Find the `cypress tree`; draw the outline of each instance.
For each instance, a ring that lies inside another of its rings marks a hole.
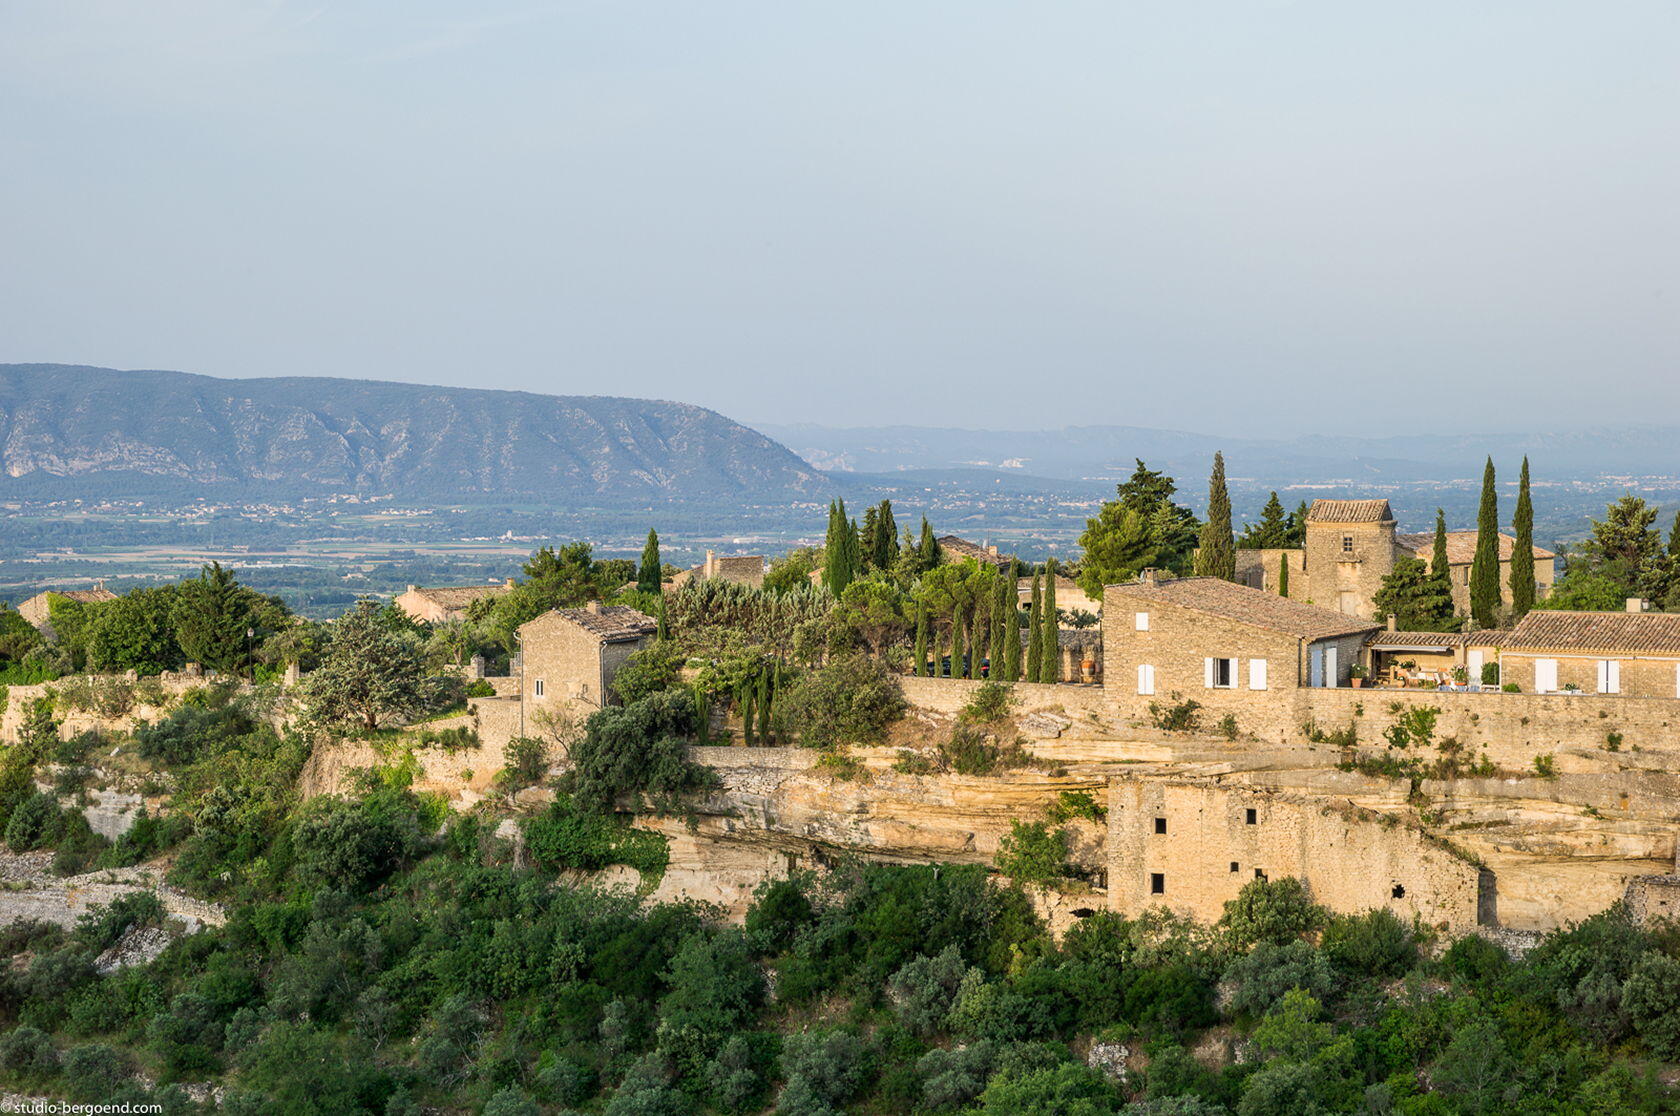
[[[1019,621],[1020,610],[1017,595],[1012,586],[1010,596],[1010,606],[1005,624],[1004,667],[1004,675],[1003,680],[1011,683],[1021,680],[1021,629]]]
[[[1513,519],[1513,531],[1515,538],[1510,570],[1510,585],[1514,619],[1519,620],[1533,608],[1537,591],[1533,550],[1533,512],[1530,488],[1530,471],[1526,455],[1522,462],[1517,503]]]
[[[920,572],[924,572],[937,566],[940,561],[940,548],[927,519],[923,515],[919,541],[917,547]]]
[[[891,569],[899,554],[899,544],[896,523],[890,499],[882,499],[877,514],[877,529],[874,539],[874,552],[872,560],[877,569]]]
[[[859,535],[861,563],[860,567],[866,569],[875,565],[876,542],[879,526],[879,505],[871,505],[866,511]]]
[[[833,571],[841,547],[838,512],[836,502],[831,500],[828,517],[828,522],[823,551],[823,583],[832,588]]]
[[[825,552],[825,579],[832,594],[838,599],[857,574],[858,545],[856,524],[847,517],[843,498],[836,502],[829,533],[829,539]]]
[[[650,528],[641,558],[638,570],[637,588],[642,592],[653,593],[661,593],[663,579],[658,537],[656,531]]]
[[[700,685],[695,684],[692,689],[693,700],[698,727],[699,737],[698,742],[702,745],[710,745],[710,718],[709,703],[705,693]]]
[[[749,680],[744,682],[738,694],[738,701],[740,705],[743,725],[743,741],[746,747],[754,746],[755,711],[754,704],[756,693],[753,683]]]
[[[1450,583],[1450,565],[1447,548],[1446,528],[1443,509],[1438,508],[1433,543],[1432,557],[1430,571],[1433,576],[1446,580]]]
[[[1040,662],[1040,674],[1037,680],[1046,683],[1060,682],[1060,668],[1059,617],[1056,602],[1056,561],[1052,557],[1047,564],[1046,581],[1043,604]]]
[[[1210,481],[1207,519],[1201,529],[1195,568],[1197,575],[1233,580],[1235,576],[1235,545],[1232,530],[1232,511],[1226,480],[1222,452],[1216,452]]]
[[[657,616],[656,640],[663,641],[670,639],[667,623],[667,616],[666,605],[661,595]]]
[[[960,602],[953,607],[952,623],[951,678],[966,678],[966,672],[963,660],[965,651],[964,636],[966,606]]]
[[[1499,571],[1499,541],[1495,469],[1490,455],[1486,462],[1478,517],[1476,549],[1471,572],[1470,596],[1472,616],[1477,629],[1492,629],[1498,622],[1501,599]]]
[[[1026,680],[1033,682],[1038,681],[1042,659],[1042,642],[1041,638],[1042,616],[1042,606],[1041,589],[1039,574],[1035,572],[1032,585],[1031,602],[1027,631],[1027,649]]]
[[[771,745],[771,718],[773,694],[769,670],[761,670],[758,681],[759,740],[762,745],[767,746]]]
[[[918,601],[917,610],[913,672],[916,677],[926,676],[927,671],[928,637],[928,615],[925,603]]]
[[[1279,555],[1280,566],[1277,584],[1277,589],[1279,596],[1287,598],[1289,595],[1289,574],[1290,568],[1287,552]]]
[[[1006,654],[1005,646],[1006,622],[1013,616],[1013,580],[1008,569],[999,570],[996,591],[993,596],[988,658],[989,662],[988,678],[1002,679]]]

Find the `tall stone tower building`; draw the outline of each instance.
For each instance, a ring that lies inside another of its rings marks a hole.
[[[1305,546],[1306,600],[1317,606],[1368,619],[1375,615],[1371,601],[1394,566],[1396,552],[1396,523],[1387,499],[1349,500],[1319,500],[1314,501],[1305,522]],[[1290,597],[1303,596],[1292,588]]]

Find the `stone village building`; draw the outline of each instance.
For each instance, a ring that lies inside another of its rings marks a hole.
[[[518,627],[518,672],[521,722],[542,711],[563,712],[586,715],[612,702],[612,678],[632,653],[644,646],[657,632],[657,620],[633,608],[590,602],[586,607],[551,610]]]
[[[53,638],[50,623],[50,600],[55,597],[79,604],[101,604],[117,599],[117,594],[107,589],[101,580],[89,589],[77,590],[46,590],[31,597],[16,606],[19,614],[30,624],[49,638]]]
[[[514,587],[514,580],[508,579],[502,582],[470,586],[440,587],[425,587],[409,584],[405,592],[395,598],[394,603],[400,610],[418,622],[440,624],[464,620],[470,607],[479,600],[504,594]]]
[[[701,564],[679,572],[671,579],[670,584],[673,588],[692,580],[719,580],[761,588],[764,584],[767,568],[767,559],[762,555],[737,555],[721,556],[708,549]]]
[[[1434,532],[1401,535],[1387,499],[1318,499],[1310,506],[1305,523],[1305,546],[1297,549],[1237,550],[1237,581],[1277,594],[1283,563],[1289,566],[1288,597],[1366,619],[1375,616],[1373,599],[1400,556],[1412,556],[1429,564],[1433,555]],[[1452,531],[1445,534],[1454,607],[1461,613],[1469,612],[1469,583],[1478,533],[1474,531]],[[1541,600],[1549,594],[1555,581],[1555,553],[1534,546],[1536,591]],[[1500,582],[1503,603],[1510,605],[1510,563],[1516,542],[1512,536],[1499,534]]]

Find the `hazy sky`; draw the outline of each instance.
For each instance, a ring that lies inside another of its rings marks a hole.
[[[1017,426],[1118,423],[1230,432],[1562,426],[1615,418],[1674,419],[1680,403],[1680,11],[1675,1],[1407,3],[1298,2],[884,3],[519,3],[8,0],[0,5],[0,359],[172,368],[218,375],[314,374],[689,400],[749,421]]]

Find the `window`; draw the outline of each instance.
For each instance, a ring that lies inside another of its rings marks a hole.
[[[1238,660],[1227,658],[1207,658],[1205,662],[1205,683],[1208,688],[1230,689],[1235,687],[1237,674]]]
[[[1235,873],[1239,872],[1240,866],[1238,862],[1232,861],[1234,862],[1230,862],[1230,872]]]
[[[1556,691],[1558,687],[1558,661],[1554,659],[1537,659],[1534,663],[1534,689],[1536,693],[1551,693]]]
[[[1154,820],[1154,833],[1164,835],[1167,833],[1167,819],[1164,817],[1156,817]]]
[[[1344,553],[1352,553],[1354,548],[1354,541],[1352,536],[1343,536],[1342,543],[1342,549]]]
[[[1262,691],[1268,689],[1268,662],[1264,659],[1251,659],[1249,665],[1249,690]]]
[[[1137,694],[1142,695],[1153,695],[1155,691],[1155,673],[1153,665],[1142,664],[1137,667]]]
[[[534,696],[541,699],[545,693],[545,683],[543,679],[537,678],[534,684]]]
[[[1599,660],[1597,664],[1597,692],[1603,694],[1615,694],[1620,692],[1620,662],[1616,660]]]
[[[1150,631],[1150,614],[1147,612],[1135,612],[1135,630],[1140,631]]]
[[[1257,825],[1257,808],[1247,808],[1245,811],[1245,825]]]
[[[1152,873],[1150,877],[1150,890],[1152,894],[1164,894],[1164,874],[1158,873]]]
[[[1266,873],[1261,868],[1256,868],[1254,871],[1254,879],[1265,881],[1267,878]]]
[[[1394,884],[1391,890],[1391,897],[1396,899],[1405,898],[1405,888],[1400,884]]]

